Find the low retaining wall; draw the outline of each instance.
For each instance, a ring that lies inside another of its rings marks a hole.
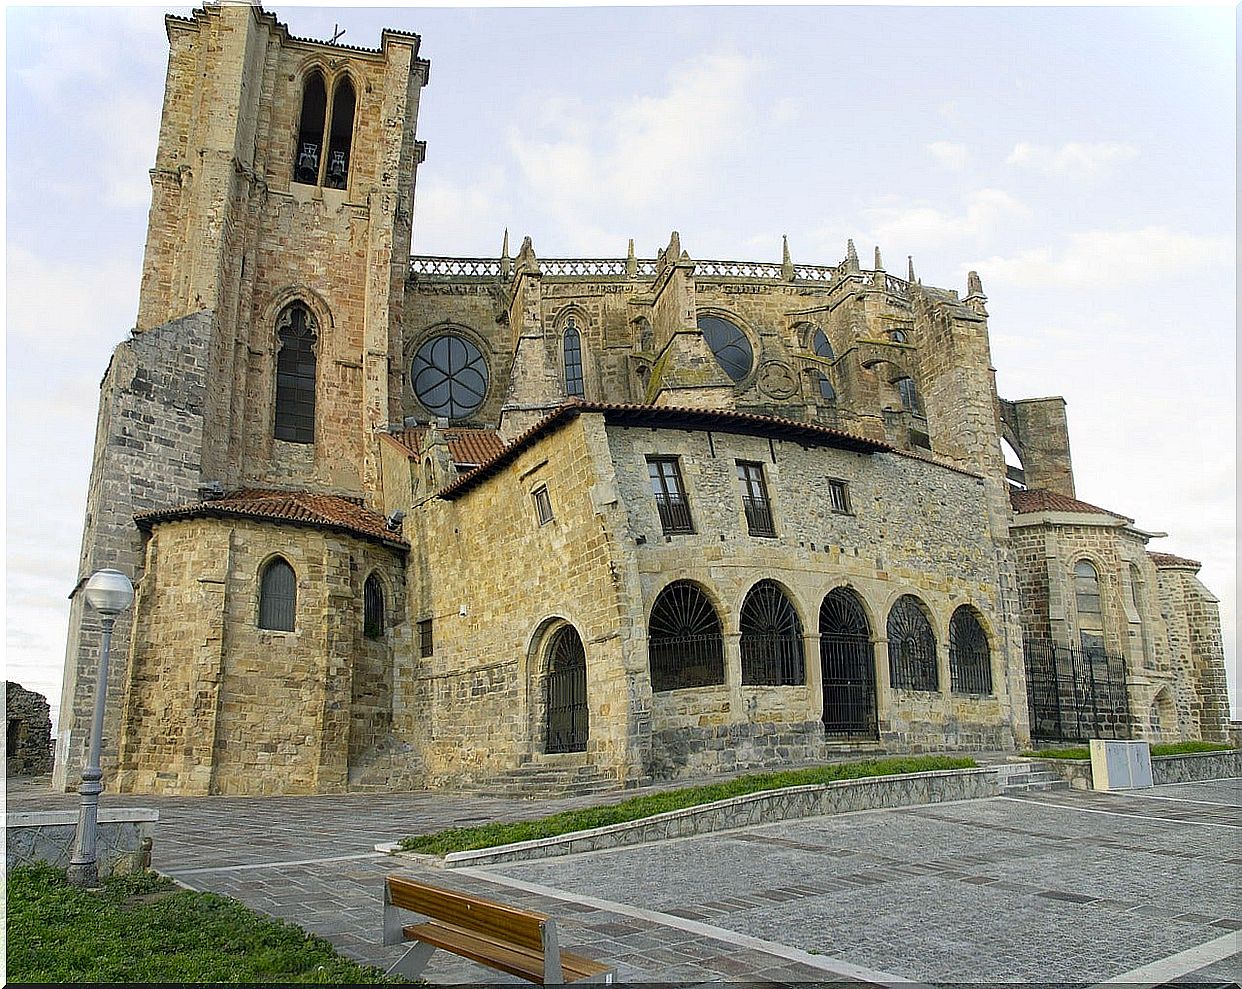
[[[77,809],[12,813],[6,814],[6,867],[10,870],[18,866],[44,862],[61,869],[67,868],[73,853],[78,817]],[[140,871],[149,866],[152,841],[159,812],[148,808],[102,808],[98,811],[97,866],[100,878]]]
[[[1153,779],[1154,785],[1189,782],[1214,779],[1242,777],[1242,750],[1159,756],[1151,756]],[[1078,760],[1045,758],[1040,760],[1048,769],[1070,783],[1072,789],[1093,790],[1093,778],[1090,760]]]
[[[997,796],[996,774],[991,767],[875,777],[765,791],[656,815],[651,817],[553,837],[448,854],[443,861],[446,868],[545,858],[820,815]]]

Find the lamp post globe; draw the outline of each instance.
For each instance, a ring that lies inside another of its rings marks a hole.
[[[83,588],[83,594],[88,605],[100,615],[102,629],[102,639],[95,688],[95,700],[88,758],[79,788],[80,800],[79,816],[74,851],[67,870],[69,881],[76,885],[90,887],[98,885],[97,846],[98,800],[102,791],[100,762],[110,643],[116,617],[130,607],[134,598],[133,584],[123,573],[114,569],[102,569],[92,574]]]

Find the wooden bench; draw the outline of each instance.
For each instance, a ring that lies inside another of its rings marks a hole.
[[[581,956],[559,950],[554,920],[550,916],[419,883],[404,877],[388,876],[384,886],[383,944],[390,945],[413,941],[412,947],[392,966],[388,973],[416,979],[437,947],[538,984],[562,984],[570,982],[614,983],[616,969]],[[403,924],[403,910],[429,918],[425,923]]]

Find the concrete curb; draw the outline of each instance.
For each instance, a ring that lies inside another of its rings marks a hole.
[[[593,829],[481,849],[450,853],[442,858],[418,854],[419,860],[431,860],[450,868],[547,858],[820,815],[991,797],[999,793],[994,766],[861,778],[763,791]],[[413,857],[416,853],[400,852],[394,842],[375,846],[376,850]]]

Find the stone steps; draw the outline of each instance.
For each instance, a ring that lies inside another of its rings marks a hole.
[[[1070,783],[1048,768],[1045,763],[1033,762],[998,765],[996,769],[997,779],[1002,794],[1038,791],[1066,790],[1070,788]]]
[[[583,760],[575,764],[566,766],[537,761],[499,773],[487,779],[456,786],[457,790],[491,795],[534,798],[557,796],[575,796],[614,791],[621,787],[616,779],[601,773]]]

